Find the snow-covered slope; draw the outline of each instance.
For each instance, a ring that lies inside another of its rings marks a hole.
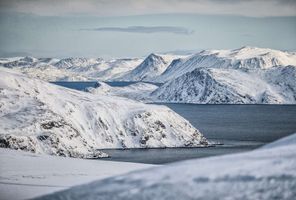
[[[70,57],[72,58],[68,58],[62,59],[55,63],[54,66],[55,66],[59,68],[86,68],[86,67],[95,65],[100,63],[103,60],[100,58],[96,59],[78,58]]]
[[[17,57],[15,58],[2,58],[0,61],[0,66],[8,68],[12,68],[34,78],[37,78],[48,81],[78,81],[101,80],[112,80],[121,76],[132,70],[144,60],[138,58],[118,59],[104,60],[100,58],[67,58],[63,59],[43,58],[38,59],[31,57]]]
[[[103,62],[105,63],[103,64],[109,67],[104,70],[99,72],[94,72],[89,76],[94,78],[98,77],[99,80],[106,81],[108,80],[109,81],[115,80],[120,77],[128,73],[140,64],[143,60],[144,59],[132,58],[133,59],[129,58],[125,59],[114,59]]]
[[[207,145],[207,141],[198,130],[197,130],[186,120],[165,106],[149,105],[144,104],[124,98],[90,94],[85,92],[73,90],[54,85],[37,79],[31,79],[25,76],[4,68],[0,68],[0,146],[3,147],[41,153],[75,157],[97,157],[106,156],[105,154],[96,150],[104,148],[131,148],[201,146]]]
[[[71,188],[67,190],[38,198],[43,200],[58,199],[79,199],[82,197],[87,200],[89,199],[112,200],[118,199],[127,200],[142,200],[146,199],[171,200],[177,200],[182,199],[187,200],[196,199],[194,200],[210,199],[208,200],[223,199],[234,200],[238,199],[251,200],[255,199],[268,200],[274,199],[288,200],[295,199],[296,193],[296,134],[292,135],[266,147],[245,153],[191,160],[140,171],[98,181],[92,183]]]
[[[239,49],[229,50],[209,50],[203,51],[188,58],[179,60],[175,64],[171,69],[169,68],[161,75],[154,80],[160,82],[165,82],[171,80],[180,76],[197,68],[226,68],[247,70],[252,69],[267,69],[276,66],[283,66],[292,65],[296,66],[296,53],[286,52],[271,49],[251,47],[243,47]]]
[[[140,101],[145,101],[149,100],[150,96],[150,94],[158,88],[159,87],[153,84],[147,83],[142,82],[134,83],[130,85],[122,87],[112,87],[107,84],[108,83],[101,82],[97,82],[95,86],[95,88],[87,88],[86,91],[97,95],[107,95],[123,97]]]
[[[138,66],[134,69],[125,75],[119,78],[118,79],[118,80],[129,81],[153,81],[154,78],[160,75],[164,72],[171,62],[173,60],[177,57],[176,56],[170,55],[157,55],[153,53],[152,53]]]
[[[249,71],[245,71],[237,69],[204,68],[196,69],[168,82],[160,87],[151,94],[154,101],[169,102],[196,103],[207,103],[211,104],[222,103],[226,103],[239,104],[250,103],[285,104],[296,104],[296,67],[292,66],[285,67],[276,67],[263,70]]]
[[[117,162],[94,159],[84,159],[68,158],[56,156],[42,155],[37,155],[32,153],[0,148],[0,198],[2,200],[17,200],[30,199],[42,195],[49,194],[56,191],[62,190],[77,185],[88,183],[92,181],[106,178],[136,170],[152,167],[154,165],[125,162]]]

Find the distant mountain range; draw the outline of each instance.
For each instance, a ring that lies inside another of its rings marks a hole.
[[[150,86],[149,90],[151,93],[143,95],[150,101],[163,102],[194,103],[270,103],[292,104],[296,103],[296,53],[263,48],[251,47],[246,46],[238,49],[230,50],[207,50],[191,55],[170,55],[150,54],[147,58],[119,59],[110,60],[78,58],[56,59],[38,59],[30,57],[4,58],[0,60],[0,65],[17,70],[32,77],[40,78],[48,81],[87,80],[112,81],[141,81],[164,84],[152,91]],[[120,91],[116,95],[130,96]],[[135,93],[133,93],[131,98],[136,98]]]

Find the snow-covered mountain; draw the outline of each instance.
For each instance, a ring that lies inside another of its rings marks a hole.
[[[133,99],[139,101],[148,101],[150,97],[150,94],[158,88],[159,87],[153,84],[141,82],[134,83],[130,85],[122,87],[112,87],[107,84],[108,83],[101,82],[97,82],[94,88],[91,87],[86,89],[86,91],[92,93],[96,95],[106,95],[124,97],[131,99]]]
[[[203,51],[188,58],[178,59],[173,61],[164,73],[154,79],[157,82],[166,82],[151,94],[154,101],[167,102],[192,103],[243,103],[292,104],[296,104],[296,54],[292,53],[268,49],[249,47],[232,50],[219,50]]]
[[[286,200],[295,199],[296,175],[296,133],[292,135],[270,144],[262,148],[244,153],[240,153],[223,156],[218,156],[207,158],[184,161],[134,172],[101,180],[95,181],[91,183],[73,187],[69,189],[37,198],[36,199],[42,200],[65,199],[79,200],[82,197],[86,200],[98,199],[103,200],[114,200],[118,199],[129,200],[145,200],[149,199],[166,200],[177,200],[181,199],[190,200],[212,200],[223,199],[234,200],[238,199],[251,200],[257,199],[266,200],[277,199]]]
[[[133,88],[129,87],[122,88],[116,87],[108,90],[108,94],[146,101],[189,103],[281,103],[294,104],[296,94],[295,84],[296,80],[295,76],[296,56],[296,52],[287,52],[265,48],[247,47],[231,50],[205,50],[193,55],[164,55],[150,54],[145,60],[139,59],[116,59],[107,61],[100,59],[69,58],[60,60],[52,59],[38,59],[30,57],[3,59],[0,60],[0,65],[6,67],[15,69],[32,77],[36,77],[45,80],[80,80],[85,81],[89,80],[112,81],[144,81],[158,83],[166,83],[159,88],[151,87],[146,90],[140,85],[136,85]],[[96,92],[104,91],[104,87],[96,88]]]
[[[102,80],[111,80],[119,77],[124,75],[133,69],[140,64],[144,60],[137,58],[118,59],[104,60],[101,58],[67,58],[63,59],[45,58],[41,58],[39,59],[31,57],[18,57],[14,58],[4,58],[0,59],[0,66],[8,68],[12,68],[25,74],[31,77],[40,79],[48,81],[79,81]]]
[[[197,68],[206,68],[239,69],[243,70],[266,69],[276,66],[283,66],[292,65],[296,66],[296,53],[286,52],[271,49],[251,47],[243,47],[239,49],[229,50],[209,50],[203,51],[188,58],[176,60],[171,65],[166,71],[158,77],[154,78],[155,82],[165,82],[171,80],[180,76]]]
[[[69,58],[61,59],[53,65],[59,68],[87,68],[87,67],[95,65],[100,63],[103,59],[99,58],[95,59],[79,58],[75,58],[73,57]]]
[[[138,66],[134,69],[125,75],[119,78],[118,79],[118,80],[129,81],[149,81],[154,82],[154,78],[160,75],[166,70],[169,65],[176,57],[177,56],[169,55],[157,55],[153,53],[152,53]]]
[[[190,147],[207,145],[207,141],[198,130],[197,130],[186,120],[165,106],[152,105],[148,105],[124,98],[90,94],[85,92],[73,90],[58,86],[36,79],[26,77],[9,69],[0,68],[0,146],[8,148],[17,149],[39,153],[76,157],[101,157],[106,155],[97,149],[112,148],[137,148],[160,147],[179,147],[188,146]]]
[[[128,58],[124,59],[114,59],[106,61],[101,64],[102,65],[106,66],[106,69],[104,70],[99,71],[94,71],[87,76],[93,77],[93,80],[97,79],[104,81],[110,81],[115,80],[120,77],[123,76],[128,73],[140,64],[143,60],[144,59],[138,58]]]
[[[214,104],[222,103],[241,104],[259,104],[263,103],[270,104],[296,104],[296,66],[287,66],[285,67],[277,67],[256,71],[246,71],[237,69],[205,68],[198,68],[166,83],[151,93],[154,101],[167,102]]]

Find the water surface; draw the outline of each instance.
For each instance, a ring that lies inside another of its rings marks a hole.
[[[242,152],[252,150],[280,138],[296,132],[296,105],[208,105],[186,104],[162,104],[167,106],[185,118],[197,128],[211,141],[224,144],[213,147],[205,148],[177,148],[155,149],[139,149],[117,150],[103,150],[112,157],[105,160],[135,162],[158,164],[163,164],[182,160],[220,155],[225,154]],[[56,82],[55,84],[74,89],[83,90],[88,87],[93,87],[96,82]],[[107,82],[112,86],[126,86],[136,82]]]

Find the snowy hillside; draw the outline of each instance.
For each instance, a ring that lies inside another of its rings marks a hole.
[[[158,76],[162,74],[173,60],[177,57],[176,56],[170,55],[157,55],[152,53],[138,66],[130,72],[123,76],[119,78],[118,79],[118,80],[125,81],[149,81],[153,82],[154,80],[153,79]]]
[[[88,93],[69,89],[58,86],[36,79],[31,79],[7,69],[1,67],[0,74],[0,146],[8,148],[17,149],[33,152],[75,157],[101,157],[107,155],[96,149],[109,148],[131,148],[201,146],[207,145],[207,141],[198,130],[197,130],[187,121],[165,106],[147,105],[123,98],[100,95],[95,95]]]
[[[67,58],[63,59],[43,58],[38,59],[31,57],[18,57],[14,58],[2,58],[0,61],[0,66],[8,68],[12,68],[34,78],[37,78],[48,81],[78,81],[101,80],[111,80],[122,76],[133,69],[141,63],[142,59],[135,58],[131,59],[118,59],[104,60],[100,58]]]
[[[108,83],[101,82],[97,82],[95,88],[87,88],[87,91],[96,95],[107,95],[123,97],[140,101],[145,101],[149,100],[150,96],[151,93],[159,87],[157,85],[142,82],[134,83],[130,85],[122,87],[112,87],[107,84]]]
[[[0,148],[0,156],[1,160],[0,165],[0,200],[18,200],[29,199],[61,190],[77,185],[88,183],[95,180],[98,180],[133,171],[146,168],[153,167],[153,165],[127,162],[117,162],[94,159],[85,159],[69,158],[57,156],[41,155],[37,155],[32,153],[8,149]]]
[[[205,68],[196,69],[168,82],[160,87],[151,94],[154,101],[169,102],[196,103],[202,103],[213,104],[220,103],[243,104],[259,104],[263,103],[272,104],[296,104],[296,67],[292,66],[288,66],[286,67],[276,67],[258,71],[252,71],[246,72],[242,70],[235,69]]]
[[[231,200],[240,199],[250,200],[257,199],[267,200],[274,199],[289,200],[294,198],[296,194],[295,188],[296,184],[296,133],[279,141],[262,148],[250,152],[185,161],[150,169],[144,170],[93,182],[89,184],[74,187],[67,190],[38,198],[43,200],[56,199],[80,199],[82,195],[84,199],[90,199],[113,200],[117,199],[128,200],[155,199],[162,200],[169,199],[173,200],[186,199],[194,199],[198,200],[207,199],[227,199]]]
[[[296,66],[296,54],[292,53],[286,52],[270,49],[251,47],[243,47],[239,49],[229,50],[209,50],[203,51],[188,58],[175,61],[175,63],[172,67],[167,69],[163,74],[156,78],[157,82],[165,82],[171,80],[180,76],[197,68],[226,68],[247,70],[252,69],[267,69],[276,66],[283,66],[292,65]]]

